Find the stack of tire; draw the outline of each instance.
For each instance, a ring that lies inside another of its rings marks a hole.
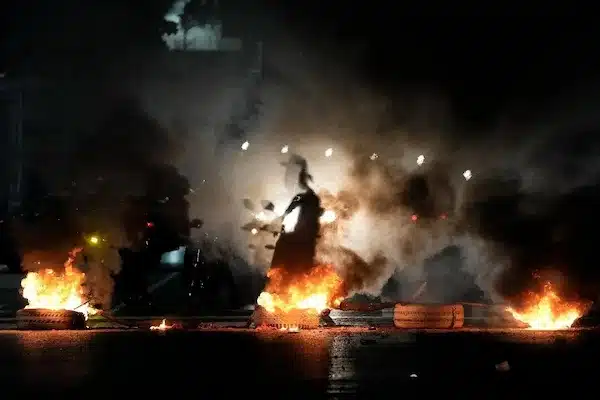
[[[401,329],[457,329],[464,327],[465,317],[464,306],[460,304],[441,305],[396,304],[394,308],[394,327]]]

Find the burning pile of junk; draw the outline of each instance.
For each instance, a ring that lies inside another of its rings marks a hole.
[[[263,210],[258,211],[248,198],[243,202],[256,218],[242,228],[255,237],[264,237],[256,241],[273,252],[266,286],[258,298],[256,307],[249,323],[249,327],[267,327],[283,329],[306,329],[337,325],[330,316],[333,311],[355,310],[364,313],[388,309],[393,316],[393,326],[402,329],[451,329],[467,327],[477,327],[477,316],[484,310],[485,326],[490,327],[490,321],[498,327],[512,327],[545,330],[568,329],[589,310],[591,303],[577,300],[568,300],[562,297],[558,288],[549,280],[538,279],[540,289],[520,294],[519,307],[488,303],[465,302],[466,294],[459,298],[450,298],[443,302],[421,301],[428,286],[445,285],[448,279],[447,274],[436,280],[435,273],[430,274],[430,281],[424,281],[419,286],[409,302],[403,303],[382,301],[354,306],[349,301],[352,295],[361,292],[351,271],[370,268],[366,262],[350,250],[336,243],[332,246],[323,243],[335,235],[353,208],[352,200],[336,198],[327,192],[316,194],[309,184],[312,179],[307,170],[307,162],[299,155],[292,155],[286,166],[295,166],[299,171],[297,186],[301,189],[283,213],[277,214],[271,201],[263,201]],[[354,264],[354,268],[341,268],[333,262],[328,262],[327,255],[333,252],[341,253]],[[277,238],[275,245],[268,243],[271,236]],[[450,246],[440,253],[452,252],[454,246]],[[443,212],[440,220],[446,220],[449,216]],[[412,214],[411,221],[416,222],[419,218]],[[378,263],[376,258],[371,264]]]
[[[88,317],[98,311],[90,305],[84,287],[86,275],[74,265],[75,259],[82,249],[77,247],[70,252],[62,270],[48,268],[33,272],[29,272],[21,282],[23,296],[29,304],[17,312],[17,326],[21,329],[85,329]]]
[[[201,250],[201,245],[191,239],[191,230],[202,228],[202,220],[189,218],[186,196],[189,191],[188,183],[178,181],[171,171],[161,171],[168,183],[160,186],[160,180],[153,178],[145,195],[130,198],[120,219],[126,238],[117,239],[117,235],[95,232],[82,234],[78,231],[68,236],[68,243],[77,243],[70,251],[54,249],[64,247],[64,243],[53,247],[51,243],[41,249],[25,252],[22,262],[26,274],[21,283],[20,293],[26,305],[16,313],[17,326],[21,329],[84,329],[95,321],[105,321],[117,327],[136,327],[120,320],[130,315],[155,316],[164,313],[153,301],[152,293],[171,280],[175,282],[174,289],[167,294],[179,293],[177,312],[198,312],[197,306],[231,308],[235,301],[235,289],[231,271],[221,263],[206,259]],[[27,248],[37,249],[34,244],[39,242],[39,232],[34,233]],[[149,286],[149,274],[165,277]],[[226,294],[219,304],[219,295],[224,289]]]
[[[259,211],[249,199],[244,200],[245,207],[253,213],[253,220],[241,228],[251,235],[251,248],[260,249],[270,267],[266,274],[266,282],[261,292],[253,297],[254,307],[246,327],[279,329],[294,332],[303,329],[338,326],[332,314],[349,311],[363,313],[389,311],[390,325],[400,329],[453,329],[473,326],[474,316],[482,309],[489,315],[511,322],[516,327],[546,330],[568,329],[590,309],[590,303],[562,298],[559,287],[539,277],[539,290],[521,294],[518,302],[511,302],[511,306],[465,302],[465,297],[449,297],[437,302],[426,299],[428,289],[445,285],[449,279],[447,275],[436,278],[434,271],[416,289],[407,302],[385,301],[354,305],[350,300],[364,288],[365,276],[386,262],[376,256],[368,262],[336,240],[358,208],[350,196],[334,195],[325,191],[316,192],[311,186],[312,177],[308,172],[307,161],[293,153],[287,165],[287,178],[293,170],[294,196],[286,209],[277,210],[272,201],[264,201]],[[67,254],[63,265],[42,265],[29,271],[21,282],[21,294],[28,304],[16,314],[19,329],[86,329],[90,319],[99,316],[125,327],[115,315],[124,308],[140,315],[160,315],[159,323],[150,327],[152,331],[164,332],[182,326],[162,314],[152,313],[151,293],[157,285],[148,287],[145,271],[162,264],[165,254],[177,253],[181,259],[187,311],[192,313],[233,309],[245,303],[235,298],[240,294],[226,262],[208,268],[207,250],[190,239],[190,230],[203,227],[202,220],[189,220],[185,199],[174,204],[181,213],[165,212],[163,202],[152,200],[153,207],[132,207],[146,210],[135,218],[131,218],[132,246],[128,248],[111,246],[99,234],[86,235],[84,245],[74,248]],[[110,298],[99,289],[92,265],[109,253],[119,258],[120,270],[107,278],[116,284],[108,290]],[[409,230],[421,218],[413,213],[407,224]],[[182,200],[189,189],[185,187],[178,193]],[[444,213],[440,223],[448,223],[448,215]],[[426,262],[432,265],[440,264],[434,258]],[[451,248],[444,257],[454,257]],[[344,260],[345,265],[339,265],[338,260]]]
[[[273,250],[271,266],[267,274],[268,280],[264,289],[260,294],[256,302],[256,307],[249,324],[252,327],[270,327],[282,329],[309,329],[333,324],[329,314],[330,308],[339,306],[346,294],[343,280],[333,266],[315,263],[317,243],[321,233],[321,222],[325,213],[319,197],[308,184],[312,177],[308,174],[306,161],[300,157],[293,155],[288,165],[299,167],[298,185],[301,191],[294,197],[282,216],[276,216],[270,220],[264,217],[259,217],[242,228],[255,235],[262,232],[279,238],[274,246],[266,244],[265,248]],[[267,201],[261,215],[274,211],[273,202]],[[249,200],[245,200],[247,207],[253,209]],[[332,216],[328,222],[333,223],[336,216]]]

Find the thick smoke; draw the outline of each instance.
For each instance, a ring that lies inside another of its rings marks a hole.
[[[42,168],[27,175],[25,185],[27,192],[20,217],[13,220],[15,237],[22,257],[21,263],[26,272],[42,268],[61,268],[71,249],[75,247],[83,248],[75,264],[86,273],[86,283],[94,303],[109,308],[113,292],[114,278],[120,271],[121,262],[117,248],[133,245],[131,239],[145,223],[147,209],[132,200],[145,194],[159,198],[170,196],[176,201],[176,193],[182,190],[188,191],[187,182],[174,167],[164,164],[171,159],[176,142],[168,131],[142,109],[137,101],[128,96],[116,96],[111,102],[82,133],[83,137],[70,144],[69,155],[51,175],[45,175]],[[174,224],[178,223],[185,205],[177,204],[177,215],[168,217]],[[92,235],[100,239],[98,244],[91,245],[86,241]],[[47,163],[53,159],[40,161]]]
[[[556,144],[566,136],[560,132],[550,136],[548,126],[498,128],[498,132],[482,133],[478,140],[465,139],[453,128],[451,114],[440,96],[407,95],[394,102],[363,87],[358,78],[339,66],[317,64],[304,54],[287,52],[284,58],[271,55],[266,62],[268,72],[258,91],[260,102],[256,113],[248,117],[233,136],[225,129],[238,114],[239,100],[256,101],[256,90],[244,80],[221,74],[222,67],[196,78],[170,83],[168,88],[146,87],[144,93],[146,108],[167,126],[182,129],[184,147],[176,158],[182,172],[190,178],[194,192],[190,199],[193,215],[205,219],[206,235],[226,244],[249,265],[264,270],[268,266],[276,238],[268,232],[253,236],[240,228],[260,214],[262,202],[273,201],[275,214],[281,214],[295,193],[286,186],[284,163],[292,152],[306,159],[314,179],[313,189],[322,196],[323,206],[334,208],[340,217],[332,226],[327,227],[319,248],[319,258],[333,262],[345,275],[352,290],[379,294],[392,276],[402,287],[393,296],[410,299],[426,282],[429,300],[464,298],[475,284],[487,298],[495,301],[514,300],[521,290],[532,285],[534,273],[539,268],[557,269],[573,279],[562,280],[578,288],[588,275],[574,274],[580,256],[569,246],[591,242],[576,230],[585,218],[577,215],[577,223],[565,216],[567,193],[574,193],[573,185],[580,187],[596,175],[586,161],[566,158],[550,161],[560,153]],[[565,175],[556,163],[563,162],[570,168],[587,170],[590,174]],[[467,181],[462,174],[469,168],[474,177]],[[436,289],[435,276],[447,283]],[[426,160],[420,167],[416,160],[421,153]],[[560,252],[554,244],[563,239]],[[328,158],[324,152],[331,147],[332,153]],[[578,213],[592,212],[579,207]],[[243,207],[242,199],[252,200]],[[168,91],[172,96],[159,98]],[[235,87],[224,92],[221,87]]]
[[[456,234],[455,222],[437,220],[442,213],[454,215],[465,183],[462,173],[470,164],[464,156],[445,154],[455,148],[456,141],[445,130],[450,119],[443,102],[435,98],[428,104],[421,95],[404,99],[418,118],[406,118],[399,124],[391,124],[394,112],[388,100],[360,86],[353,75],[340,68],[321,68],[300,54],[287,54],[284,63],[274,57],[267,60],[267,74],[259,91],[260,106],[257,113],[246,121],[244,133],[228,137],[226,127],[236,116],[239,100],[255,98],[255,90],[243,85],[243,80],[220,73],[223,69],[209,70],[197,78],[170,83],[168,88],[149,85],[143,90],[146,109],[166,126],[183,130],[182,150],[176,157],[181,170],[191,181],[193,192],[189,197],[193,215],[205,221],[205,235],[228,246],[249,265],[264,270],[268,267],[276,238],[269,232],[253,235],[239,228],[263,212],[260,205],[266,201],[274,202],[274,215],[281,215],[297,189],[287,186],[285,165],[292,153],[304,157],[314,178],[313,189],[321,196],[325,207],[332,207],[341,215],[340,207],[349,209],[347,218],[338,218],[334,232],[327,232],[319,247],[320,259],[333,261],[346,276],[352,291],[363,291],[378,294],[391,276],[418,287],[427,277],[424,267],[428,259],[449,245],[461,246],[461,267],[470,273],[489,296],[493,296],[492,281],[500,261],[492,259],[485,242],[479,236],[463,232]],[[427,160],[421,167],[415,162],[421,153]],[[410,216],[419,214],[419,223],[415,225]],[[221,87],[238,87],[223,93]],[[251,199],[246,208],[242,203],[242,199]],[[333,151],[329,158],[325,153],[330,147]],[[160,97],[168,91],[173,97]],[[479,162],[478,174],[485,167]],[[412,295],[408,287],[404,295]],[[249,147],[241,148],[246,140]]]

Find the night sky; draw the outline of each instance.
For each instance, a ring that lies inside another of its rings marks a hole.
[[[596,82],[598,65],[595,48],[599,28],[593,19],[583,17],[575,11],[547,8],[543,10],[487,9],[463,9],[423,7],[393,7],[381,2],[343,6],[311,1],[281,3],[264,0],[251,2],[221,1],[221,12],[229,34],[245,37],[259,37],[271,46],[285,46],[288,39],[303,43],[311,50],[345,63],[368,85],[374,86],[392,97],[408,86],[426,86],[438,91],[451,100],[454,116],[460,120],[461,130],[476,130],[493,125],[509,111],[516,118],[536,111],[549,101],[574,87]],[[34,7],[21,3],[9,6],[2,16],[8,23],[2,24],[7,40],[2,41],[1,68],[12,76],[34,76],[71,73],[86,74],[97,78],[126,63],[125,59],[142,57],[161,48],[162,15],[170,5],[170,1],[106,1],[83,6],[74,0],[38,1]]]

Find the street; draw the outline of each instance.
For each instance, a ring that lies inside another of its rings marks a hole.
[[[142,329],[73,331],[0,331],[0,351],[3,358],[0,371],[7,393],[38,395],[43,393],[92,395],[96,398],[115,395],[124,391],[131,391],[148,398],[183,395],[209,396],[271,394],[293,398],[307,395],[324,396],[347,393],[363,396],[417,389],[422,393],[443,391],[450,397],[480,396],[482,390],[499,397],[547,392],[558,382],[577,381],[568,391],[572,396],[596,380],[596,362],[598,355],[598,332],[593,330],[575,330],[556,332],[540,332],[516,330],[407,332],[389,329],[347,328],[326,328],[295,333],[271,330],[219,329],[152,331]],[[496,371],[497,364],[508,362],[509,371]]]

